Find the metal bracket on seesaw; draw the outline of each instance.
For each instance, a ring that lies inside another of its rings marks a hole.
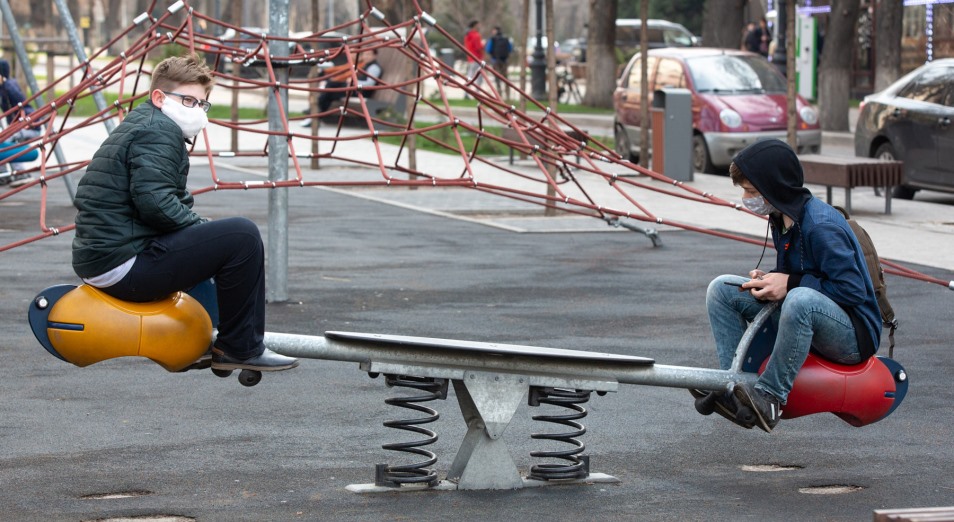
[[[445,480],[432,487],[438,489],[516,489],[524,487],[548,485],[552,482],[521,477],[502,436],[520,405],[532,387],[561,388],[602,392],[618,391],[618,383],[613,381],[601,381],[576,378],[468,370],[441,366],[428,366],[370,362],[360,364],[360,369],[373,374],[407,375],[448,380],[452,382],[467,429],[466,434]],[[349,491],[361,493],[380,492],[393,492],[396,488],[370,484],[357,484],[346,487]],[[617,478],[602,474],[587,473],[586,477],[578,480],[560,480],[560,484],[579,482],[618,482]]]

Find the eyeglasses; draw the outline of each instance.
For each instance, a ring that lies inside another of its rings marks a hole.
[[[167,95],[179,97],[183,106],[190,108],[192,108],[198,105],[204,112],[208,112],[213,104],[205,100],[200,100],[192,96],[172,92],[160,91]]]

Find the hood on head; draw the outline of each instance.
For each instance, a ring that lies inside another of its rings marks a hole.
[[[802,168],[796,154],[788,144],[776,139],[757,142],[747,147],[738,153],[733,160],[744,176],[769,203],[781,212],[794,220],[799,221],[805,204],[812,196],[810,191],[803,186],[804,180]]]
[[[8,79],[10,76],[10,65],[8,61],[4,59],[0,59],[0,74],[4,79]]]

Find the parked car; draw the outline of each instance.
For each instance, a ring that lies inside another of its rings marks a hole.
[[[713,172],[727,168],[736,153],[755,141],[775,138],[785,140],[787,136],[787,87],[785,79],[772,64],[760,55],[739,50],[689,47],[648,50],[648,85],[650,105],[655,90],[670,87],[687,89],[692,95],[692,165],[695,172]],[[636,53],[624,68],[614,95],[614,129],[617,152],[633,161],[638,161],[641,130],[640,111],[641,55]],[[819,153],[821,146],[821,133],[816,110],[800,96],[796,100],[798,153]]]
[[[648,47],[652,49],[668,47],[685,47],[698,46],[700,40],[690,32],[687,28],[680,24],[660,19],[647,19],[647,33]],[[626,56],[630,56],[638,50],[640,46],[642,28],[641,19],[616,19],[616,46]]]
[[[647,36],[649,49],[653,49],[669,47],[683,47],[698,46],[700,42],[699,38],[694,35],[683,25],[665,20],[657,19],[647,19],[648,32]],[[628,58],[639,50],[642,25],[640,19],[616,19],[616,48],[624,58]],[[573,39],[577,40],[572,53],[577,62],[586,62],[586,39]]]
[[[954,192],[954,70],[954,57],[932,61],[906,75],[881,92],[866,96],[860,106],[855,133],[855,156],[872,157],[904,161],[904,184],[895,188],[892,196],[910,200],[919,189]]]

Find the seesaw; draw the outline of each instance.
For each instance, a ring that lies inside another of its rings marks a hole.
[[[374,484],[349,485],[351,491],[362,492],[424,489],[509,489],[555,483],[617,481],[608,475],[590,473],[588,456],[579,438],[587,431],[579,421],[587,414],[582,406],[595,390],[598,395],[617,390],[620,383],[725,392],[737,382],[754,382],[766,362],[774,336],[770,319],[775,307],[767,307],[753,320],[739,345],[732,368],[725,370],[661,365],[646,357],[520,345],[350,332],[326,332],[324,336],[266,333],[265,344],[272,350],[293,357],[355,362],[373,378],[383,374],[389,387],[410,391],[411,395],[388,398],[385,403],[425,415],[420,418],[386,421],[385,426],[422,435],[423,440],[382,445],[384,449],[426,459],[421,462],[394,465],[378,464]],[[42,291],[30,306],[29,319],[36,337],[51,354],[80,367],[121,356],[145,356],[171,372],[185,368],[206,350],[212,338],[212,323],[205,307],[187,294],[180,293],[160,302],[137,306],[106,298],[94,289],[61,285]],[[858,365],[839,365],[810,354],[782,411],[785,419],[829,411],[853,426],[863,426],[884,419],[899,406],[909,384],[904,369],[894,360],[875,356]],[[567,450],[533,451],[530,456],[545,462],[531,467],[526,479],[519,472],[501,436],[526,396],[530,406],[549,405],[570,410],[570,414],[536,415],[532,419],[569,429],[562,433],[533,433],[530,438],[566,443]],[[437,420],[439,413],[421,403],[447,398],[448,383],[453,385],[468,430],[444,481],[432,468],[437,456],[424,448],[438,439],[435,433],[421,426]]]

